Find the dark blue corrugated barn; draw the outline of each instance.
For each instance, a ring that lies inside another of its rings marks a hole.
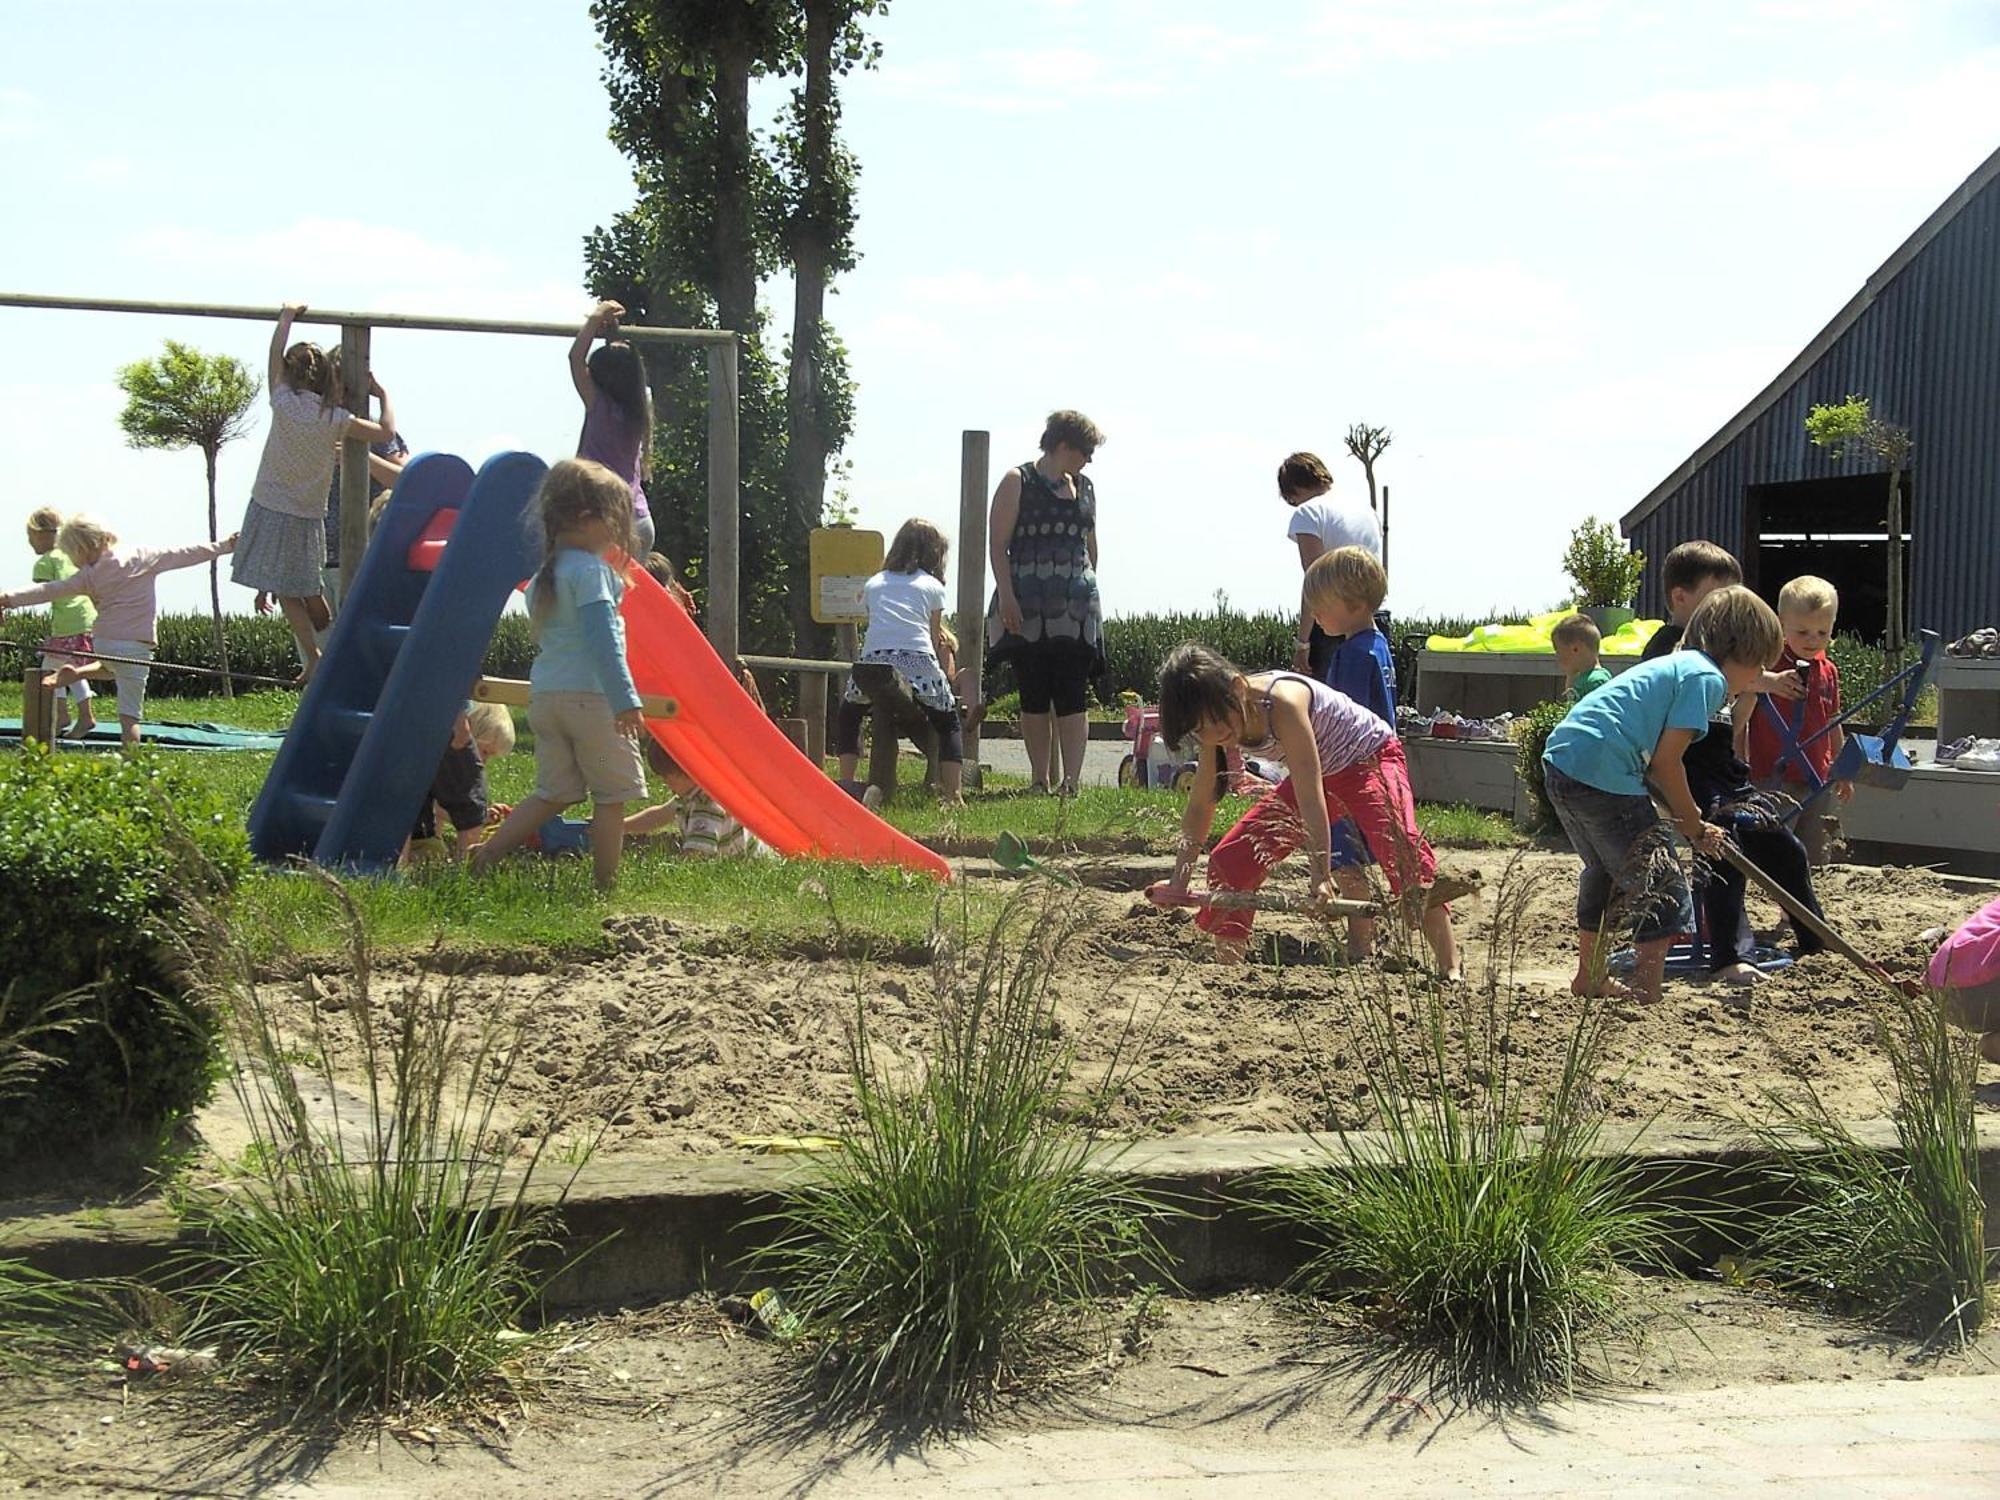
[[[1858,394],[1870,397],[1874,414],[1910,428],[1914,445],[1904,485],[1909,628],[1933,628],[1951,636],[2000,621],[2000,152],[1994,153],[1889,259],[1787,369],[1622,520],[1623,532],[1655,563],[1681,541],[1704,537],[1726,546],[1744,562],[1747,581],[1772,600],[1785,579],[1803,572],[1830,577],[1842,590],[1841,627],[1875,637],[1885,623],[1887,470],[1869,458],[1836,463],[1808,441],[1803,423],[1811,406]],[[1647,614],[1663,610],[1657,566],[1649,566],[1640,604]]]

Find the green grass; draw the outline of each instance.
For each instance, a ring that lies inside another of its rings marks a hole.
[[[863,1008],[857,1005],[849,1057],[861,1127],[816,1173],[789,1190],[764,1225],[774,1236],[749,1259],[754,1271],[783,1291],[834,1406],[932,1429],[975,1417],[1000,1394],[1046,1372],[1091,1317],[1092,1300],[1120,1270],[1161,1269],[1158,1249],[1144,1225],[1162,1206],[1126,1180],[1086,1168],[1094,1139],[1072,1099],[1072,1055],[1055,1024],[1053,978],[1086,920],[1062,888],[1040,881],[1021,890],[982,941],[959,914],[958,930],[936,945],[936,1022],[915,1079],[877,1061]],[[1125,1064],[1113,1058],[1090,1099],[1114,1094]]]
[[[1515,829],[1508,815],[1464,805],[1419,803],[1416,810],[1419,828],[1434,846],[1447,848],[1496,849],[1520,847],[1527,842]]]
[[[1608,1086],[1603,1057],[1611,1023],[1603,1004],[1585,1005],[1565,1040],[1559,1079],[1543,1098],[1532,1100],[1514,1074],[1515,986],[1505,958],[1495,957],[1473,994],[1409,974],[1353,985],[1340,1048],[1360,1060],[1378,1116],[1372,1137],[1340,1131],[1317,1163],[1276,1173],[1262,1195],[1263,1210],[1318,1247],[1297,1278],[1308,1291],[1361,1306],[1402,1350],[1385,1356],[1395,1375],[1482,1404],[1571,1390],[1587,1373],[1589,1344],[1619,1330],[1626,1315],[1621,1262],[1666,1263],[1670,1238],[1663,1213],[1645,1202],[1645,1188],[1630,1160],[1597,1150]],[[1530,886],[1511,870],[1495,893],[1493,955],[1516,951]],[[1532,1112],[1544,1121],[1538,1132],[1526,1126]]]
[[[1773,1201],[1756,1248],[1759,1269],[1795,1292],[1870,1316],[1896,1331],[1963,1343],[1976,1333],[1984,1319],[1990,1263],[1984,1240],[1985,1209],[1980,1189],[1975,1105],[1979,1064],[1976,1038],[1947,1021],[1938,996],[1886,993],[1875,1018],[1878,1045],[1890,1064],[1897,1150],[1887,1154],[1857,1140],[1811,1088],[1772,1097],[1770,1115],[1746,1126],[1775,1163],[1765,1173]]]
[[[227,993],[242,1056],[253,1060],[230,1074],[253,1138],[242,1168],[222,1186],[189,1191],[182,1215],[204,1238],[183,1264],[194,1299],[191,1338],[218,1342],[243,1372],[271,1377],[288,1411],[396,1414],[503,1390],[500,1371],[519,1352],[517,1328],[541,1289],[529,1257],[552,1246],[558,1210],[529,1204],[527,1194],[552,1140],[574,1123],[576,1099],[558,1100],[524,1156],[510,1158],[513,1134],[496,1128],[495,1103],[526,1058],[524,1008],[467,1009],[451,977],[410,986],[386,1006],[370,988],[370,958],[356,911],[343,907],[341,917],[357,988],[335,1018],[311,1006],[301,1034],[288,1033],[243,961]],[[331,1028],[339,1026],[360,1049],[367,1101],[329,1119],[306,1099],[338,1099]],[[596,1137],[573,1150],[564,1193]],[[302,1052],[314,1087],[303,1089],[293,1067]],[[323,878],[316,883],[339,905],[340,888]]]

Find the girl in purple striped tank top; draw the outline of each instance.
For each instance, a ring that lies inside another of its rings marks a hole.
[[[1425,907],[1423,892],[1436,878],[1435,856],[1418,828],[1402,747],[1391,725],[1323,683],[1293,672],[1245,673],[1206,646],[1189,642],[1169,654],[1160,672],[1160,731],[1172,745],[1198,735],[1203,766],[1229,746],[1284,761],[1290,775],[1242,816],[1207,856],[1209,890],[1255,892],[1277,864],[1302,844],[1308,853],[1311,897],[1322,902],[1335,894],[1330,861],[1332,817],[1350,817],[1381,868],[1406,920],[1420,922],[1441,975],[1456,980],[1461,974],[1447,906]],[[1184,895],[1213,823],[1216,800],[1214,777],[1198,776],[1188,798],[1179,860],[1167,890],[1175,897]],[[1219,960],[1242,960],[1254,916],[1249,909],[1206,906],[1195,920],[1215,941]],[[1374,924],[1371,918],[1349,918],[1349,953],[1358,958],[1373,952]]]

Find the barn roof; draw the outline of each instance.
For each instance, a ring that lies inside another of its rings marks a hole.
[[[1621,529],[1626,536],[1799,382],[1942,231],[1986,188],[2000,178],[2000,150],[1994,152],[1911,234],[1867,280],[1861,289],[1765,388],[1620,520]]]

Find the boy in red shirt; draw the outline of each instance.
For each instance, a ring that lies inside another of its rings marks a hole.
[[[1786,704],[1767,697],[1755,701],[1754,712],[1739,715],[1740,757],[1749,763],[1753,780],[1760,789],[1779,792],[1803,802],[1813,791],[1805,767],[1822,781],[1827,779],[1845,740],[1838,725],[1823,735],[1818,731],[1839,717],[1841,703],[1839,670],[1827,653],[1834,631],[1838,605],[1837,590],[1823,578],[1800,576],[1783,585],[1776,608],[1784,633],[1784,647],[1774,671],[1796,673],[1805,689],[1804,698]],[[1796,819],[1795,830],[1813,866],[1825,864],[1828,841],[1826,804],[1821,802]],[[1781,722],[1793,727],[1798,748],[1787,756]],[[1852,782],[1834,782],[1834,797],[1845,803],[1853,794]]]

